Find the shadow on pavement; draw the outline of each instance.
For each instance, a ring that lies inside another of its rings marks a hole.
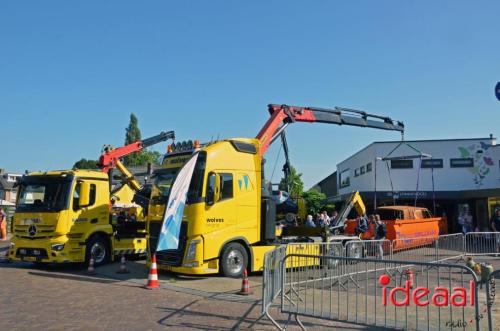
[[[116,283],[121,281],[117,280],[90,277],[86,275],[82,275],[60,274],[55,274],[39,272],[28,272],[28,274],[36,276],[51,278],[72,280],[88,282],[99,283],[109,284],[110,283]]]

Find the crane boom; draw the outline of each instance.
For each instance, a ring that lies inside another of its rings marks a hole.
[[[270,145],[290,123],[299,122],[305,122],[312,123],[317,122],[322,123],[364,127],[404,132],[404,125],[402,122],[393,120],[389,117],[366,113],[366,112],[348,108],[336,107],[332,109],[312,107],[289,106],[285,105],[269,104],[268,107],[271,116],[260,131],[256,137],[260,142],[260,155],[264,155]]]
[[[104,148],[104,153],[100,157],[98,163],[99,169],[100,167],[103,172],[108,173],[111,169],[115,168],[120,158],[132,153],[140,151],[150,146],[169,139],[175,139],[175,135],[174,131],[170,131],[166,132],[162,132],[159,134],[149,138],[137,141],[133,143],[117,148],[113,148],[108,146]]]

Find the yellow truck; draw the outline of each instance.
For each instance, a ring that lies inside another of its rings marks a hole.
[[[269,105],[270,117],[256,138],[236,138],[217,141],[202,145],[184,144],[185,148],[174,149],[164,157],[163,166],[156,170],[147,219],[150,252],[155,253],[159,268],[179,273],[199,275],[221,273],[226,276],[239,277],[245,268],[249,271],[263,270],[264,254],[280,243],[299,242],[303,239],[299,236],[283,236],[277,229],[276,208],[264,175],[263,156],[271,143],[282,135],[285,128],[293,122],[315,122],[366,127],[388,130],[403,131],[404,125],[389,118],[343,108],[329,109],[280,105]],[[197,161],[190,184],[180,230],[178,248],[155,252],[163,220],[164,209],[168,199],[169,189],[175,179],[176,173],[193,154],[198,154]],[[309,237],[307,241],[317,239]]]
[[[113,259],[115,255],[134,254],[145,254],[147,245],[145,223],[141,207],[132,203],[133,196],[140,186],[120,161],[120,157],[141,150],[146,147],[159,142],[174,138],[174,132],[168,131],[154,137],[118,148],[106,148],[98,163],[102,170],[67,170],[43,172],[35,172],[22,176],[18,183],[18,195],[15,213],[13,217],[13,236],[8,258],[13,261],[30,261],[40,263],[88,262],[93,257],[97,266]],[[112,169],[117,168],[122,172],[122,185],[111,191]]]

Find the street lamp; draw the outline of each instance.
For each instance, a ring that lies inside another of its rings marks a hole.
[[[382,158],[380,157],[375,157],[374,168],[374,211],[377,207],[377,161],[382,160]]]

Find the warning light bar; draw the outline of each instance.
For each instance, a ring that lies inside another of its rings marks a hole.
[[[186,141],[169,144],[167,148],[167,153],[175,153],[191,151],[195,149],[197,149],[201,147],[199,140],[190,140]]]

